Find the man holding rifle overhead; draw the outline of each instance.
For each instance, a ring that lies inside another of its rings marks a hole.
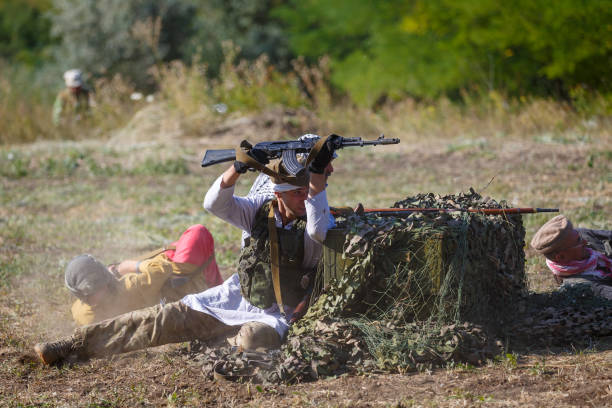
[[[72,358],[83,359],[106,356],[165,344],[199,339],[205,341],[226,338],[232,344],[246,349],[278,348],[286,334],[296,306],[305,298],[313,281],[312,275],[322,253],[321,243],[325,239],[329,223],[329,207],[327,202],[325,169],[333,158],[338,136],[333,135],[318,141],[312,149],[306,162],[307,170],[293,175],[285,169],[281,160],[264,169],[273,179],[274,199],[263,197],[238,197],[234,195],[234,186],[239,177],[250,168],[262,169],[268,162],[267,155],[255,148],[236,151],[236,161],[213,184],[205,196],[204,208],[231,224],[250,233],[241,252],[237,272],[220,285],[197,294],[188,295],[176,302],[143,309],[77,329],[71,337],[54,342],[37,344],[33,349],[44,364],[58,363]]]

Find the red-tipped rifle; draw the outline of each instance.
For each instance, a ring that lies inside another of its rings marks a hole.
[[[378,208],[358,210],[354,213],[361,214],[369,214],[395,216],[406,216],[413,213],[446,213],[461,212],[476,213],[488,215],[524,214],[548,212],[559,212],[559,208],[534,208],[530,207],[524,208],[489,208],[477,209],[453,208],[449,209],[445,208],[424,208],[413,207],[409,208]],[[332,208],[331,211],[332,215],[346,215],[347,211],[344,209],[338,209]]]

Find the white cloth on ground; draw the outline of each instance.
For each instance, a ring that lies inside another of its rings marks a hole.
[[[240,289],[240,281],[237,273],[231,276],[222,284],[197,294],[191,294],[184,297],[181,302],[192,309],[208,314],[212,316],[225,324],[232,326],[254,321],[263,323],[273,327],[283,339],[289,327],[287,320],[291,318],[294,310],[290,307],[285,305],[285,309],[286,317],[282,316],[276,303],[269,308],[264,310],[250,304],[247,300],[242,297]]]

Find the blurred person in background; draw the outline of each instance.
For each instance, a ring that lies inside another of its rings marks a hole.
[[[531,242],[532,247],[546,258],[546,263],[558,283],[565,288],[579,284],[588,286],[595,295],[612,300],[612,250],[611,246],[612,238],[612,231],[574,228],[570,220],[563,215],[558,215],[547,222],[537,231]]]
[[[77,298],[71,309],[72,315],[77,324],[82,325],[90,324],[128,312],[161,303],[177,301],[187,294],[200,292],[223,282],[214,255],[214,240],[209,231],[202,225],[193,225],[186,230],[176,242],[164,248],[159,249],[134,260],[129,260],[107,267],[90,255],[79,255],[68,263],[65,273],[65,285]]]
[[[83,75],[81,71],[77,69],[71,69],[64,73],[65,88],[58,93],[53,106],[53,124],[58,125],[63,124],[69,121],[79,120],[90,111],[90,107],[95,105],[92,92],[85,85],[83,79]]]

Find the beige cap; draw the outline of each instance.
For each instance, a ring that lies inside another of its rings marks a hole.
[[[534,235],[531,241],[531,245],[533,249],[542,254],[550,254],[566,248],[568,238],[573,230],[573,224],[563,215],[557,215],[544,224]]]
[[[282,184],[289,184],[297,188],[304,187],[308,187],[310,178],[310,174],[307,168],[303,168],[295,177],[291,177],[288,171],[287,171],[282,163],[282,159],[271,164],[271,169],[282,177],[277,177],[271,178],[273,184],[279,185]],[[298,162],[303,165],[305,160],[298,159]]]
[[[64,73],[64,77],[65,83],[67,87],[76,88],[82,86],[83,83],[82,78],[82,73],[80,70],[76,69],[72,69],[70,70],[69,70]]]

